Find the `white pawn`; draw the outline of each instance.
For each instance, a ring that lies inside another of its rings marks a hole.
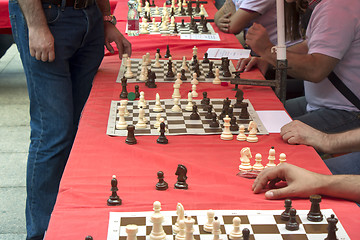
[[[242,171],[251,171],[252,169],[252,167],[250,163],[250,158],[252,157],[251,152],[249,147],[244,147],[240,152],[240,159],[241,163],[239,167],[239,170]]]
[[[193,226],[195,222],[195,220],[189,216],[184,220],[185,224],[185,229],[186,233],[185,233],[186,235],[185,240],[195,240],[194,235],[193,237],[194,230]]]
[[[128,125],[125,120],[124,116],[125,112],[125,108],[124,106],[120,106],[118,107],[119,115],[119,120],[120,121],[116,122],[116,129],[126,129]]]
[[[217,217],[215,217],[213,223],[213,228],[212,232],[214,236],[213,235],[213,240],[219,240],[220,238],[221,231],[220,226],[220,222]]]
[[[249,124],[248,129],[249,133],[247,138],[247,142],[253,143],[258,142],[258,137],[256,136],[257,132],[257,125],[255,121],[250,121]]]
[[[259,171],[259,172],[263,170],[264,168],[264,167],[261,162],[262,162],[262,155],[259,153],[258,152],[255,156],[255,164],[253,166],[253,170],[255,171]]]
[[[129,57],[127,53],[124,53],[122,56],[122,63],[124,63],[124,65]]]
[[[185,69],[183,70],[188,71],[189,70],[188,67],[187,63],[186,58],[187,57],[183,56],[181,69]]]
[[[222,84],[221,83],[221,81],[219,77],[220,75],[220,71],[218,67],[216,67],[215,72],[215,77],[212,83],[216,85]]]
[[[141,31],[140,29],[140,34],[149,34],[149,31],[147,29],[148,26],[147,19],[143,18],[142,20]]]
[[[144,95],[145,97],[145,93],[142,91],[141,90],[139,99],[138,103],[138,107],[146,108],[146,104],[147,105]]]
[[[192,94],[190,91],[188,94],[188,102],[185,108],[186,111],[191,111],[192,113],[193,107],[192,98]]]
[[[153,208],[154,212],[151,216],[151,219],[150,219],[153,224],[153,227],[149,237],[150,237],[150,240],[163,240],[166,238],[166,234],[163,228],[162,224],[164,220],[164,218],[162,214],[160,212],[161,208],[161,204],[159,201],[155,201],[153,205]]]
[[[147,66],[148,64],[147,60],[146,59],[146,55],[143,55],[142,58],[142,66]]]
[[[266,168],[269,167],[273,167],[277,165],[274,163],[275,159],[275,149],[273,147],[269,150],[269,154],[268,159],[269,161],[267,165],[266,164]]]
[[[157,5],[155,8],[154,15],[160,15],[159,7]]]
[[[145,5],[145,11],[148,12],[150,11],[149,1],[148,3],[146,0]]]
[[[131,60],[129,57],[126,62],[127,69],[125,75],[126,78],[133,78],[134,76],[134,75],[131,70]]]
[[[192,76],[193,76],[192,81],[191,79],[191,84],[194,85],[195,84],[196,86],[199,82],[197,79],[197,73],[194,72]]]
[[[285,153],[281,153],[280,156],[279,161],[280,161],[278,165],[282,164],[282,163],[286,162],[286,154]]]
[[[196,91],[196,85],[194,85],[196,84],[192,85],[192,89],[191,93],[193,98],[194,98],[198,97],[198,93]]]
[[[172,98],[178,98],[180,99],[181,97],[180,92],[179,88],[180,90],[180,84],[173,84],[174,90],[173,95],[172,93]]]
[[[173,16],[171,16],[170,27],[175,27],[175,17]]]
[[[161,113],[158,113],[156,116],[156,121],[154,125],[154,128],[158,129],[160,126],[161,121],[160,123],[161,116]]]
[[[198,49],[195,45],[193,48],[193,55],[197,55],[198,53]]]
[[[168,19],[167,21],[166,16],[163,16],[163,20],[164,19],[162,24],[161,29],[166,31],[167,29],[168,31]]]
[[[199,15],[202,16],[200,15],[205,15],[204,7],[202,3],[201,5]]]
[[[154,62],[153,67],[158,68],[160,68],[161,67],[159,53],[156,53],[155,56],[155,64]]]
[[[139,112],[138,118],[138,122],[136,123],[135,127],[139,129],[142,128],[146,128],[146,122],[144,121],[145,111],[142,107],[140,107]]]
[[[233,220],[233,230],[230,232],[229,237],[232,240],[241,240],[243,239],[243,235],[241,229],[240,231],[241,219],[238,217],[234,217]]]
[[[140,14],[142,11],[142,9],[141,0],[138,4],[137,12],[138,11]]]
[[[175,240],[185,240],[186,236],[185,224],[184,220],[180,220],[178,226],[179,224],[179,230],[175,237]]]
[[[150,54],[148,51],[145,56],[146,56],[146,61],[147,65],[151,65],[151,61]]]
[[[221,139],[224,140],[232,140],[233,138],[233,136],[230,130],[231,123],[230,125],[230,123],[231,119],[227,114],[225,118],[223,118],[224,124],[224,129],[221,135],[220,136]]]
[[[181,73],[177,73],[177,81],[176,79],[175,84],[177,84],[181,85],[183,82],[181,79]]]
[[[155,32],[159,32],[159,28],[155,18],[153,18],[152,21],[152,31]]]
[[[239,127],[239,134],[237,136],[237,140],[240,141],[246,141],[247,136],[245,134],[245,126],[241,124]]]
[[[211,209],[207,211],[207,223],[204,224],[203,229],[206,232],[212,233],[213,227],[213,222],[215,214],[215,212]]]
[[[159,93],[156,93],[156,100],[155,105],[153,109],[154,112],[162,112],[163,110],[162,105],[161,107],[160,97]]]
[[[179,105],[179,99],[178,98],[174,98],[174,105],[171,109],[172,112],[181,112],[181,109]]]
[[[126,230],[127,236],[126,240],[137,240],[137,236],[136,235],[138,232],[138,226],[134,224],[130,224],[126,226]]]
[[[121,100],[120,103],[120,105],[125,107],[124,116],[129,116],[129,112],[127,108],[128,100]]]
[[[147,79],[148,74],[148,70],[146,66],[147,65],[143,65],[141,68],[141,72],[139,78],[140,81],[146,81]]]

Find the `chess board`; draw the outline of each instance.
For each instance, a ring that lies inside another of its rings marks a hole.
[[[168,60],[160,59],[159,61],[161,65],[159,68],[153,67],[155,60],[151,60],[151,65],[147,67],[156,73],[156,82],[174,82],[176,79],[176,72],[174,72],[175,77],[170,79],[165,78],[167,71],[167,64]],[[138,79],[141,73],[142,63],[142,59],[131,59],[131,70],[135,76],[132,78],[128,78],[127,81],[129,83],[144,82]],[[209,63],[202,63],[202,60],[200,60],[199,68],[200,67],[201,76],[196,78],[200,82],[212,82],[214,78],[205,78],[205,76],[209,70]],[[229,81],[234,78],[235,75],[231,72],[237,71],[236,70],[231,60],[229,63],[229,69],[232,77],[226,77],[222,76],[222,72],[220,69],[220,75],[219,77],[221,81]],[[122,61],[116,82],[121,83],[121,79],[124,75],[126,71],[126,61]],[[172,60],[173,66],[175,66],[175,70],[180,72],[182,64],[182,60]],[[192,78],[193,71],[191,70],[191,66],[189,66],[189,71],[185,73],[187,80],[182,80],[185,82],[191,82]],[[220,68],[221,64],[221,60],[210,60],[214,63],[213,65],[213,69],[214,75],[216,67]],[[190,62],[188,61],[188,66]]]
[[[158,12],[156,12],[156,7],[150,7],[150,16],[153,17],[162,17],[164,12],[164,7],[158,7]],[[182,15],[178,7],[175,7],[174,10],[174,16],[177,17],[190,17],[190,16],[187,11],[187,8],[184,9],[185,15]],[[198,13],[195,12],[195,4],[193,4],[193,9],[192,16],[195,17],[201,17],[200,12]],[[144,17],[146,9],[144,8],[146,7],[142,7],[142,10],[140,14],[140,17]],[[167,7],[166,9],[168,13],[168,16],[171,16],[171,7]],[[204,14],[204,17],[208,17],[208,13],[206,12],[205,5],[203,10]]]
[[[205,119],[205,115],[207,112],[203,110],[203,106],[200,99],[192,100],[198,106],[198,110],[201,120],[190,120],[190,116],[192,112],[184,110],[187,104],[187,99],[181,99],[179,105],[182,110],[180,113],[170,111],[173,106],[173,99],[160,99],[161,104],[164,109],[160,116],[165,119],[166,128],[168,129],[166,135],[188,135],[192,134],[197,135],[202,135],[221,134],[223,130],[223,121],[219,121],[219,128],[210,128],[209,123],[213,120],[209,119]],[[234,108],[233,112],[237,119],[238,125],[243,124],[246,129],[245,133],[248,134],[247,128],[249,123],[251,120],[257,122],[258,135],[268,134],[268,132],[248,99],[244,99],[248,104],[249,119],[238,119],[241,109],[239,108]],[[157,112],[152,111],[155,105],[155,100],[147,100],[148,107],[145,110],[145,116],[148,120],[147,127],[143,129],[135,129],[135,135],[159,135],[158,129],[154,127],[156,119]],[[127,130],[116,129],[116,124],[119,120],[118,109],[120,105],[120,101],[112,101],[110,111],[107,129],[107,135],[114,136],[127,136]],[[128,106],[129,116],[124,118],[128,124],[137,125],[139,109],[137,106],[138,101],[129,101]],[[223,99],[210,99],[210,104],[213,105],[213,111],[219,116],[221,112],[223,104]],[[234,135],[240,133],[237,131],[232,131]],[[232,99],[232,106],[236,100]]]
[[[175,26],[171,26],[170,22],[169,24],[168,22],[168,29],[164,31],[160,25],[160,21],[155,23],[159,29],[156,33],[153,29],[153,24],[152,22],[148,22],[147,31],[150,33],[146,33],[142,32],[143,22],[139,23],[140,34],[148,34],[152,35],[156,34],[167,35],[172,35],[191,34],[203,34],[212,35],[216,34],[216,33],[211,24],[207,23],[208,32],[203,32],[202,33],[203,25],[198,22],[195,22],[196,26],[197,24],[198,32],[194,33],[194,29],[190,29],[190,24],[189,22],[185,22],[183,27],[181,23],[175,23],[177,26],[178,33],[174,33]]]
[[[241,221],[240,229],[247,228],[250,230],[250,240],[324,240],[327,236],[327,223],[326,218],[330,217],[334,213],[332,209],[321,209],[324,219],[320,222],[310,222],[307,218],[307,214],[310,210],[297,210],[297,220],[299,224],[299,230],[295,231],[288,231],[285,227],[286,222],[282,221],[280,215],[284,210],[213,210],[220,221],[221,234],[220,239],[225,240],[229,240],[229,234],[233,228],[232,221],[234,217],[240,217]],[[152,229],[152,225],[150,219],[153,212],[110,212],[108,230],[107,240],[126,240],[127,235],[125,229],[127,224],[136,224],[138,227],[137,240],[150,240],[149,235]],[[203,210],[185,210],[185,216],[190,216],[195,220],[194,229],[194,236],[195,240],[213,240],[213,235],[204,231],[203,226],[207,221],[207,211]],[[166,240],[174,240],[176,234],[171,230],[177,219],[176,211],[161,211],[164,217],[163,228],[166,234]],[[340,221],[337,224],[338,231],[336,232],[338,240],[346,240],[350,239]]]

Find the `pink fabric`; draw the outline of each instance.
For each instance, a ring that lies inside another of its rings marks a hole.
[[[8,0],[0,0],[0,34],[11,34],[11,27],[9,15],[8,6]]]

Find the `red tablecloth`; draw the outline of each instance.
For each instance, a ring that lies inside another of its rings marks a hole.
[[[253,154],[261,153],[266,160],[270,146],[275,146],[277,158],[281,152],[286,153],[288,162],[319,173],[330,174],[324,163],[312,148],[305,146],[297,146],[285,144],[277,133],[259,137],[259,142],[254,144],[235,141],[221,141],[219,135],[205,136],[168,136],[169,144],[161,145],[156,143],[157,136],[137,136],[138,143],[134,145],[125,144],[125,137],[112,137],[105,135],[111,100],[118,100],[122,85],[115,82],[121,62],[116,55],[106,56],[95,79],[93,88],[83,113],[76,139],[61,182],[60,190],[46,237],[51,240],[56,239],[84,239],[86,235],[91,235],[96,239],[106,240],[109,214],[112,211],[152,211],[153,201],[161,201],[163,210],[175,210],[178,202],[182,203],[186,210],[201,209],[283,209],[283,200],[275,201],[265,200],[264,194],[253,194],[251,190],[252,180],[236,176],[240,162],[240,149],[249,145]],[[161,48],[164,54],[166,44],[170,43],[172,55],[179,59],[184,55],[190,57],[194,45],[199,46],[199,53],[203,54],[208,47],[239,46],[233,36],[221,34],[222,42],[196,41],[183,41],[176,37],[144,36],[127,38],[133,43],[133,57],[139,57],[149,50],[153,56],[157,47]],[[360,208],[352,202],[324,197],[320,208],[332,208],[352,239],[359,239],[360,234],[357,228],[360,223]],[[250,100],[256,110],[283,110],[283,106],[270,88],[243,86],[244,96]],[[209,98],[235,97],[231,86],[216,86],[210,83],[200,83],[197,90],[200,93],[207,90]],[[148,89],[141,82],[140,89],[146,92],[146,99],[155,99],[155,95],[158,91],[162,98],[171,98],[173,88],[171,83],[158,84],[156,89]],[[175,173],[178,163],[187,166],[189,190],[176,190],[172,187],[176,181]],[[116,175],[118,179],[119,195],[124,203],[117,207],[108,207],[106,202],[110,194],[110,183],[112,175]],[[165,178],[170,187],[165,191],[156,191],[157,174],[160,170],[164,172]],[[293,207],[297,209],[310,209],[310,202],[306,199],[293,199]],[[243,75],[247,78],[263,78],[258,71],[254,70]],[[184,99],[191,84],[185,82],[181,88],[181,94]],[[128,84],[128,90],[133,92],[134,84]],[[124,22],[120,20],[119,29],[123,30]]]

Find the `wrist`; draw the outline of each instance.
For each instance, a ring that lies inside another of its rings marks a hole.
[[[116,25],[117,21],[114,15],[105,15],[104,17],[103,15],[103,20],[104,22],[108,22],[114,25]]]

